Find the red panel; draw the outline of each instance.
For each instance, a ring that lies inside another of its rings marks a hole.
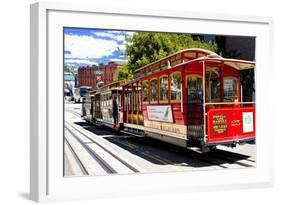
[[[179,124],[180,125],[184,124],[184,117],[181,111],[181,104],[179,103],[176,103],[172,104],[172,109],[174,121],[175,124]]]
[[[238,107],[233,109],[227,108],[226,109],[218,108],[210,109],[207,114],[207,118],[208,138],[207,143],[215,143],[232,141],[236,141],[244,139],[251,138],[255,137],[255,107]]]

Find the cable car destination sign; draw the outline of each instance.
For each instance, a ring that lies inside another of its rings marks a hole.
[[[227,119],[226,114],[215,114],[214,113],[212,122],[213,126],[213,133],[216,134],[226,134],[227,130]]]

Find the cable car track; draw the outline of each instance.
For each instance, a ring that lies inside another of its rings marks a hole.
[[[74,126],[67,122],[66,122],[67,124],[78,132],[89,140],[95,144],[107,153],[113,157],[117,160],[121,162],[121,163],[132,171],[136,173],[141,172],[136,168],[134,167],[130,164],[124,160],[122,159],[118,156],[105,147],[95,140],[94,140],[86,135],[86,134],[81,131]],[[106,164],[108,164],[107,161]],[[67,129],[69,129],[68,127]],[[102,161],[104,161],[103,159]]]
[[[112,138],[111,140],[115,142],[115,144],[119,145],[119,147],[121,143],[124,147],[125,146],[132,151],[134,151],[138,153],[138,156],[143,155],[148,158],[152,161],[156,161],[160,163],[158,164],[165,165],[170,165],[174,164],[169,160],[164,158],[162,158],[158,155],[153,154],[152,152],[146,151],[141,151],[140,148],[139,148],[133,144],[131,144]]]
[[[81,114],[72,110],[65,109],[67,110],[64,110],[75,115],[80,118],[82,118]]]
[[[69,149],[71,153],[74,158],[80,169],[84,176],[85,175],[89,175],[89,173],[85,167],[75,151],[69,142],[66,138],[64,138],[65,142]]]
[[[229,156],[224,156],[220,155],[216,152],[210,153],[211,156],[215,158],[223,160],[229,163],[230,164],[235,164],[239,165],[243,167],[255,167],[255,166],[248,163],[242,162],[238,160],[243,160],[255,163],[256,161],[250,159],[244,158],[242,156],[235,158],[231,157],[232,154],[233,156],[237,154],[237,153],[230,152],[226,151],[224,151],[226,155],[227,153],[228,155]],[[245,156],[246,158],[246,155]]]
[[[189,151],[188,154],[186,150],[181,150],[180,152],[185,154],[185,156],[193,158],[193,159],[202,161],[211,165],[218,166],[222,168],[229,168],[226,166],[221,164],[236,164],[243,167],[254,167],[253,165],[238,161],[237,160],[242,159],[242,157],[241,153],[239,159],[230,159],[229,157],[225,157],[212,154],[209,153],[204,155],[194,152]],[[132,150],[133,150],[137,151],[147,156],[147,155],[147,153],[143,152],[140,150],[138,151],[138,146],[134,143],[128,140],[126,142],[119,140],[115,139],[111,139],[114,141],[123,145]],[[152,156],[148,156],[149,157],[155,160],[156,159],[158,158],[158,161],[162,164],[174,164],[171,161],[158,155],[156,155],[151,152],[148,152]],[[176,153],[181,149],[177,149],[177,152],[174,150],[169,149],[169,151]],[[237,153],[235,153],[224,151],[226,153],[235,155]],[[217,162],[217,160],[219,160],[222,162]],[[252,160],[248,161],[256,162]],[[244,160],[248,159],[243,158]]]
[[[127,140],[128,144],[121,141],[117,141],[116,139],[111,139],[114,141],[121,144],[125,145],[127,147],[132,150],[138,151],[139,153],[144,155],[154,160],[156,160],[161,163],[159,164],[165,165],[169,164],[171,165],[175,164],[173,162],[167,159],[160,156],[161,155],[156,155],[151,152],[143,152],[139,150],[139,152],[137,146],[133,143],[130,144]],[[194,156],[195,153],[190,154],[192,155],[185,155],[185,156],[193,158],[195,160],[200,160],[202,162],[206,163],[210,165],[218,166],[222,168],[227,168],[229,167],[220,164],[211,160],[205,159],[207,158],[201,158],[203,157],[196,153],[197,155],[198,156]],[[147,154],[149,153],[150,155]],[[136,147],[133,147],[134,146]]]
[[[215,153],[222,155],[225,154],[229,154],[238,159],[243,160],[244,160],[255,163],[256,161],[253,159],[247,158],[245,158],[250,156],[248,156],[234,152],[227,151],[218,149],[216,149]]]
[[[89,154],[106,172],[106,173],[111,174],[115,174],[118,172],[111,166],[101,157],[92,149],[86,144],[70,129],[66,126],[65,125],[66,130],[70,133]]]

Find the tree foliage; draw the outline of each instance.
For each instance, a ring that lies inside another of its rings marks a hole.
[[[129,58],[128,62],[121,65],[118,75],[118,79],[129,79],[132,75],[133,71],[138,68],[172,54],[180,50],[190,48],[201,48],[217,52],[218,48],[216,43],[212,41],[205,42],[199,38],[193,38],[193,36],[189,34],[178,34],[164,33],[142,32],[135,32],[132,37],[126,37],[126,45],[125,43],[126,50],[126,54]]]
[[[127,79],[132,79],[133,74],[131,69],[129,69],[128,63],[122,63],[120,66],[117,77],[118,80]]]

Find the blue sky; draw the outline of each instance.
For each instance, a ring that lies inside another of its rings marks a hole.
[[[65,65],[68,66],[76,67],[88,65],[93,65],[106,64],[111,61],[118,63],[126,62],[128,59],[128,57],[124,55],[125,51],[125,36],[132,36],[134,32],[123,31],[113,30],[89,29],[81,28],[64,28],[64,40],[65,44],[64,53],[64,57]],[[215,35],[204,35],[205,40],[214,40]]]
[[[93,29],[69,28],[64,28],[64,39],[65,43],[64,54],[65,65],[77,67],[85,65],[97,65],[101,63],[106,64],[111,61],[113,61],[117,63],[121,63],[127,61],[128,57],[123,55],[125,50],[125,36],[132,36],[134,32],[120,31],[107,30]]]

